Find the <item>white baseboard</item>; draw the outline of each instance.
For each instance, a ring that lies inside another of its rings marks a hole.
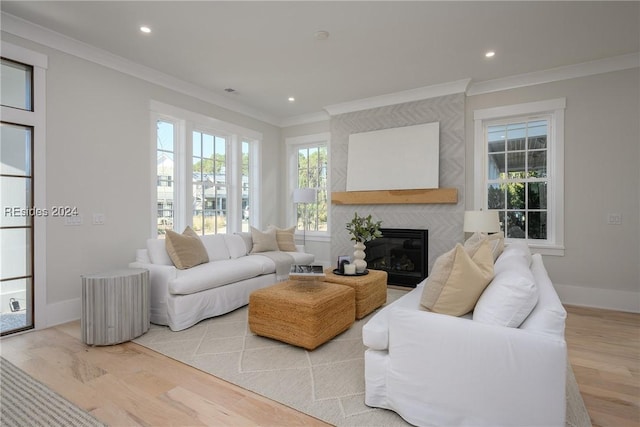
[[[614,290],[601,288],[591,288],[572,285],[557,284],[553,284],[563,304],[615,310],[629,312],[640,313],[640,292]]]
[[[81,313],[81,298],[76,298],[47,305],[46,325],[43,327],[50,327],[80,319]]]

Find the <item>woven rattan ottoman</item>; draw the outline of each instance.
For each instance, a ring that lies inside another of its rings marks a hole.
[[[248,321],[250,329],[254,334],[278,340],[310,350],[314,349],[347,329],[355,322],[355,292],[352,288],[336,284],[317,281],[296,281],[290,280],[265,288],[254,291],[250,294]]]
[[[356,319],[361,319],[385,303],[387,298],[387,273],[384,271],[368,269],[368,275],[358,276],[345,276],[337,275],[332,272],[332,267],[325,270],[325,282],[335,283],[351,287],[355,290],[356,312]]]

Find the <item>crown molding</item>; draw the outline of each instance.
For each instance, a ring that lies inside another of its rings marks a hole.
[[[275,116],[256,109],[239,102],[228,99],[212,91],[158,71],[85,43],[9,14],[2,12],[2,31],[42,45],[115,70],[166,88],[198,99],[270,124],[276,126],[280,126],[281,119]]]
[[[461,80],[435,85],[388,94],[327,106],[323,108],[332,116],[352,112],[416,101],[465,92],[471,80],[472,79],[463,79]]]
[[[511,76],[503,78],[472,83],[467,90],[467,96],[471,96],[548,83],[575,78],[640,67],[640,53],[629,54],[560,67],[529,73]]]
[[[280,123],[281,128],[288,127],[305,124],[327,121],[331,118],[326,112],[322,111],[323,112],[311,113],[302,115],[294,116],[283,119]]]

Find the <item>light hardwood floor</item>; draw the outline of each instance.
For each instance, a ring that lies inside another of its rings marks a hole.
[[[102,347],[91,347],[81,343],[79,322],[72,323],[2,339],[0,350],[3,356],[31,375],[107,424],[114,426],[152,425],[229,426],[328,426],[328,424],[204,373],[133,343]],[[570,361],[594,426],[640,426],[640,315],[588,308],[567,307],[568,315],[566,333]]]

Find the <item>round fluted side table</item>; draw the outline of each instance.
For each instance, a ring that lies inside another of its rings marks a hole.
[[[82,300],[81,333],[83,342],[92,345],[109,345],[121,343],[135,338],[148,331],[150,323],[149,290],[148,269],[123,269],[112,271],[86,275],[82,275]]]

